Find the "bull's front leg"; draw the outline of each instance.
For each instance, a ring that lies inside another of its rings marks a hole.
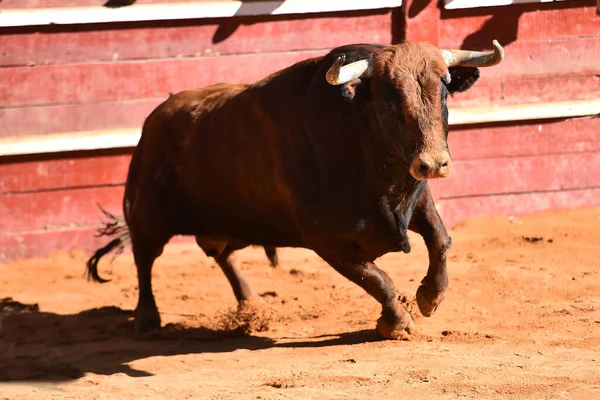
[[[427,186],[423,192],[415,209],[409,225],[409,229],[421,235],[423,238],[429,253],[429,265],[428,270],[419,287],[416,294],[416,299],[421,312],[425,317],[430,317],[435,311],[444,298],[444,294],[449,284],[446,260],[448,251],[451,246],[451,239],[436,209],[429,187]]]
[[[382,313],[377,322],[377,330],[380,335],[386,338],[393,339],[403,339],[409,334],[413,325],[413,321],[410,314],[398,301],[397,291],[393,282],[389,276],[372,262],[337,262],[322,256],[337,271],[348,279],[361,287],[370,295],[382,305]]]

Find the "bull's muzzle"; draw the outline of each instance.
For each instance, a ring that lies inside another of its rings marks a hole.
[[[421,153],[416,156],[411,163],[410,172],[413,177],[418,180],[445,178],[450,174],[451,168],[451,160],[450,155],[446,150],[435,154],[429,153]]]

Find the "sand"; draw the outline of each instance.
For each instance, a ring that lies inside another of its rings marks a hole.
[[[450,286],[443,302],[431,318],[424,318],[414,309],[417,330],[407,341],[380,340],[373,329],[381,307],[354,284],[344,279],[310,250],[280,249],[280,267],[273,270],[259,247],[237,252],[237,259],[254,290],[262,294],[264,303],[238,313],[234,296],[220,269],[192,244],[170,244],[154,267],[154,288],[164,327],[142,340],[133,340],[132,311],[137,301],[137,280],[131,254],[123,254],[111,264],[107,258],[100,265],[101,273],[113,281],[103,284],[87,282],[83,274],[87,252],[57,253],[41,259],[30,259],[0,265],[0,299],[9,297],[0,306],[0,399],[428,399],[472,398],[483,399],[600,399],[600,208],[547,213],[524,217],[488,217],[464,221],[451,232],[454,244],[449,255]],[[409,254],[390,254],[378,260],[410,304],[427,267],[427,253],[420,236],[410,235],[413,251]]]

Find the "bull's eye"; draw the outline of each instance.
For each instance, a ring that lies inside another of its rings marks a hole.
[[[393,102],[391,101],[385,101],[384,103],[384,107],[388,110],[393,111],[395,110],[395,106]]]

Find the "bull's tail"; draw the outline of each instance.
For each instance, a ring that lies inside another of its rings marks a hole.
[[[87,278],[100,283],[104,283],[110,281],[99,276],[98,271],[98,264],[101,258],[115,249],[117,249],[111,261],[115,259],[124,249],[125,247],[130,241],[129,231],[123,218],[119,218],[106,211],[98,204],[98,205],[105,217],[107,217],[109,221],[104,222],[102,227],[97,230],[97,236],[119,236],[107,244],[96,251],[86,263],[87,269]]]

